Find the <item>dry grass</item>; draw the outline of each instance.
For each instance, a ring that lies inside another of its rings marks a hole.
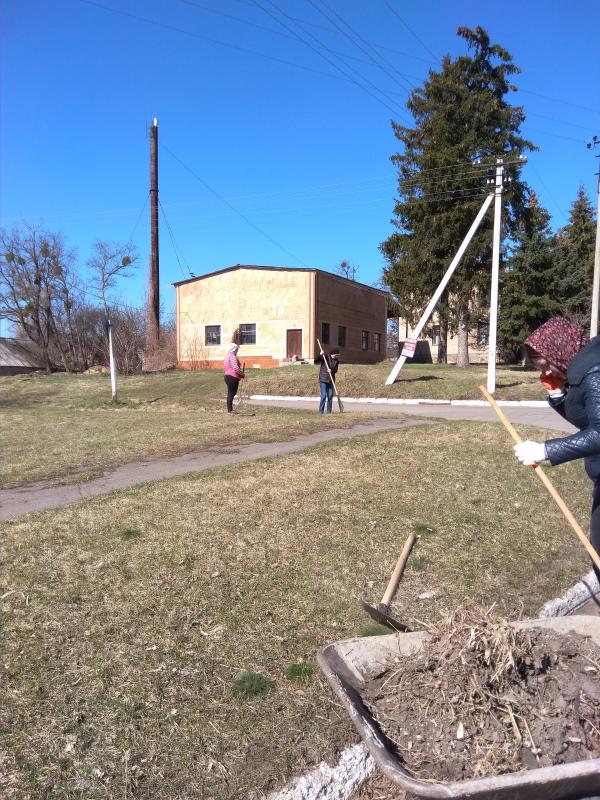
[[[105,468],[152,456],[171,456],[211,446],[288,440],[300,434],[333,427],[347,427],[355,423],[359,414],[317,416],[314,408],[301,411],[273,408],[260,408],[252,417],[249,410],[233,419],[226,415],[223,378],[219,371],[210,370],[202,372],[180,372],[120,378],[119,403],[113,404],[110,399],[110,380],[105,376],[64,375],[0,378],[0,436],[2,440],[2,472],[0,483],[4,488],[42,479],[54,479],[66,482],[90,479]]]
[[[353,635],[367,622],[358,602],[362,595],[378,601],[409,529],[419,525],[422,532],[413,554],[427,560],[419,572],[409,565],[396,600],[396,613],[408,622],[433,622],[467,596],[497,607],[506,616],[533,612],[587,569],[587,558],[533,473],[517,466],[503,430],[493,424],[445,423],[339,442],[279,459],[255,462],[133,489],[59,510],[4,523],[4,704],[2,710],[7,795],[13,800],[124,798],[232,800],[257,797],[356,739],[351,724],[318,673],[303,669],[303,682],[285,676],[293,664],[314,664],[315,652],[323,643]],[[579,520],[586,521],[590,490],[580,464],[554,470],[553,479]],[[273,690],[246,699],[233,690],[242,673],[255,673],[276,684]],[[416,596],[431,589],[440,593],[433,601],[420,602]]]
[[[393,365],[390,361],[376,365],[342,364],[336,378],[336,384],[342,396],[357,397],[452,399],[481,399],[479,384],[486,383],[487,365],[474,365],[467,369],[460,369],[453,365],[407,364],[403,367],[395,384],[386,387],[385,381]],[[316,366],[307,365],[254,372],[248,383],[248,391],[255,394],[310,396],[318,394]],[[497,399],[546,399],[546,394],[540,385],[538,371],[515,366],[498,366],[496,376],[497,390],[495,395]]]

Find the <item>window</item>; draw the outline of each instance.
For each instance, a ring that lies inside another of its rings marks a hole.
[[[338,326],[338,346],[342,347],[346,347],[346,340],[347,330],[346,326]]]
[[[321,340],[322,344],[330,344],[330,324],[327,322],[323,322],[321,330]]]
[[[435,347],[440,345],[440,325],[433,325],[431,331],[431,335],[432,343]]]
[[[381,351],[381,334],[379,333],[374,333],[373,338],[374,351],[379,352]]]
[[[369,331],[365,330],[362,330],[361,339],[361,348],[364,352],[365,351],[369,349]]]
[[[488,345],[489,341],[489,323],[478,323],[476,337],[477,345],[484,346]]]
[[[256,344],[256,324],[240,324],[239,328],[240,334],[240,345]]]
[[[205,328],[205,346],[220,345],[221,341],[221,325],[206,325]]]

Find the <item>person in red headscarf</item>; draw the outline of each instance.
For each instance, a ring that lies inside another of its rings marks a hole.
[[[523,465],[533,466],[547,459],[553,466],[584,457],[586,471],[594,485],[591,517],[590,540],[595,550],[600,554],[600,335],[590,342],[581,328],[562,317],[553,317],[533,332],[524,342],[525,358],[541,370],[540,380],[547,391],[549,405],[579,430],[571,435],[547,440],[541,443],[528,440],[514,447],[515,455]],[[595,572],[600,582],[600,571],[594,566]]]

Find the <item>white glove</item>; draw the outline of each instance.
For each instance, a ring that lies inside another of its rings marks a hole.
[[[516,457],[523,465],[530,466],[534,466],[547,459],[545,444],[528,440],[516,445],[513,448]]]

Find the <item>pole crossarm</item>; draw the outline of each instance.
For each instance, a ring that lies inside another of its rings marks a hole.
[[[485,199],[475,219],[429,303],[412,333],[411,337],[405,344],[401,354],[389,375],[386,381],[386,386],[394,383],[402,367],[408,358],[414,356],[416,341],[428,321],[440,297],[447,285],[490,205],[495,195],[490,193]]]

